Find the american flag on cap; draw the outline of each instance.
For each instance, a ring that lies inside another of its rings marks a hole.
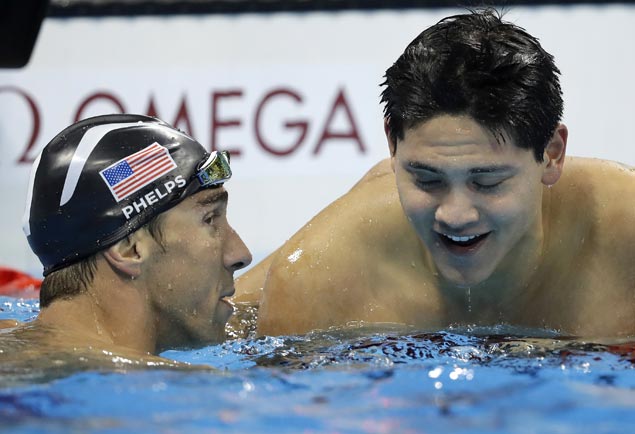
[[[170,171],[177,166],[166,148],[155,142],[151,145],[113,164],[100,172],[100,174],[108,186],[114,198],[119,202]]]

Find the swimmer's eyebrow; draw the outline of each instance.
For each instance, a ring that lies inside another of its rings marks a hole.
[[[489,166],[478,168],[472,168],[469,172],[473,174],[490,173],[501,173],[512,172],[516,171],[516,167],[509,165],[499,165],[495,166]]]
[[[223,190],[218,190],[213,193],[205,195],[197,200],[197,206],[203,206],[214,205],[218,203],[226,204],[228,200],[228,194],[227,190],[221,189]]]
[[[493,166],[488,166],[472,168],[468,171],[471,174],[490,174],[513,172],[517,169],[513,166],[509,165],[491,165]],[[437,174],[441,174],[445,173],[442,170],[421,162],[411,161],[408,164],[408,168],[415,170],[419,170],[426,171]]]

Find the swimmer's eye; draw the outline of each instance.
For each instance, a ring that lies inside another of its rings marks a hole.
[[[425,190],[432,190],[440,188],[443,186],[443,181],[442,181],[438,179],[427,180],[423,179],[415,179],[415,183],[420,189]]]
[[[217,219],[217,218],[221,217],[221,213],[219,212],[213,212],[206,214],[203,219],[203,222],[208,225],[213,225]]]
[[[498,180],[500,181],[484,182],[478,182],[474,181],[473,183],[474,187],[478,190],[485,191],[493,191],[499,188],[503,182],[505,180]]]

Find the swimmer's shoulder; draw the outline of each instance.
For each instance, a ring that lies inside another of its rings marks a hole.
[[[635,168],[619,162],[591,158],[571,157],[566,161],[562,179],[557,183],[563,183],[562,188],[554,188],[558,201],[569,206],[572,219],[587,221],[598,242],[616,248],[622,245],[629,251],[634,250],[633,246],[635,242]]]
[[[582,221],[589,227],[584,238],[584,247],[576,250],[588,253],[588,266],[581,269],[593,270],[594,274],[603,276],[602,282],[597,284],[601,289],[598,300],[611,300],[621,306],[631,306],[635,289],[635,169],[623,163],[598,159],[576,158],[569,169],[572,176],[564,180],[570,185],[576,184],[583,186],[584,191],[579,193],[577,207],[572,206],[570,222]],[[615,318],[621,309],[617,309],[610,314]],[[584,272],[578,271],[579,276],[585,276]]]
[[[318,261],[328,258],[347,256],[351,249],[363,248],[369,245],[377,246],[378,241],[386,239],[385,233],[393,234],[401,232],[398,228],[408,225],[399,201],[394,174],[390,166],[390,161],[386,159],[373,166],[348,192],[327,206],[285,243],[272,265],[281,262],[286,263],[288,258],[300,250],[307,258],[313,254],[312,260]],[[354,261],[354,258],[347,257],[347,261]]]
[[[380,161],[370,168],[355,185],[353,188],[360,186],[366,185],[367,183],[378,182],[384,182],[388,181],[391,176],[394,177],[394,173],[392,169],[391,162],[391,158],[387,158]]]
[[[569,156],[566,158],[564,174],[572,173],[576,176],[585,175],[588,177],[592,177],[595,175],[600,175],[604,176],[608,174],[613,176],[618,175],[635,176],[635,167],[629,165],[618,161],[596,158]]]
[[[593,158],[575,157],[567,157],[562,175],[554,189],[555,196],[558,200],[574,205],[579,209],[582,205],[594,210],[597,206],[599,211],[603,209],[609,211],[611,207],[625,205],[621,203],[613,203],[608,206],[608,201],[621,197],[624,199],[635,193],[635,169],[625,164],[613,161]]]
[[[594,158],[570,157],[566,161],[562,177],[558,184],[562,184],[562,188],[558,188],[563,194],[572,195],[581,203],[596,202],[601,205],[602,209],[610,210],[616,207],[626,206],[632,208],[625,200],[635,194],[635,168],[619,162]]]
[[[266,334],[281,334],[306,331],[334,324],[340,319],[352,314],[372,278],[373,271],[381,260],[382,250],[390,243],[397,227],[407,224],[400,205],[392,172],[388,162],[382,161],[368,172],[351,190],[325,208],[285,243],[277,252],[266,277],[262,302],[259,313],[259,332]]]
[[[583,175],[591,179],[597,176],[615,176],[620,177],[624,176],[629,177],[635,177],[635,167],[629,165],[618,161],[596,158],[568,156],[565,163],[563,175],[569,174],[577,177]]]

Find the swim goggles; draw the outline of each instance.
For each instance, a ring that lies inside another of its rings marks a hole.
[[[206,160],[200,163],[194,176],[198,181],[201,187],[208,187],[220,185],[231,178],[232,174],[230,166],[230,155],[228,151],[213,151]]]
[[[232,174],[229,162],[230,160],[230,155],[228,151],[212,151],[197,167],[195,173],[191,176],[187,186],[180,195],[180,200],[202,189],[207,188],[220,187],[225,182],[231,178]]]

